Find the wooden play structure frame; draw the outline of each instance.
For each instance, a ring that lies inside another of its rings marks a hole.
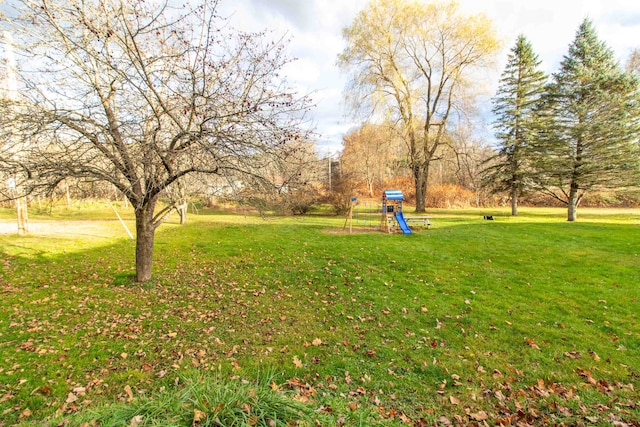
[[[411,230],[408,226],[404,218],[403,209],[403,205],[404,197],[401,190],[385,190],[382,196],[382,207],[380,228],[388,233],[401,232],[405,234],[412,234]]]

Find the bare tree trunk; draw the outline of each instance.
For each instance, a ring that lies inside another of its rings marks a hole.
[[[26,235],[28,232],[28,210],[27,201],[26,197],[23,196],[16,198],[16,207],[18,227],[18,235]]]
[[[572,183],[569,194],[568,205],[568,215],[567,220],[571,222],[576,221],[577,217],[577,207],[579,199],[578,196],[578,189],[576,185]]]
[[[426,210],[427,179],[429,169],[428,164],[423,164],[414,166],[414,173],[416,205],[416,213],[424,213]]]
[[[188,204],[185,200],[185,202],[177,206],[176,209],[179,215],[180,219],[180,224],[183,225],[187,223],[187,210]]]
[[[140,208],[135,210],[136,224],[136,273],[135,282],[143,282],[147,281],[151,278],[154,246],[155,226],[153,222],[153,216],[155,208],[156,200],[155,198],[146,203]]]
[[[518,194],[517,189],[514,185],[511,190],[511,215],[513,216],[517,216],[518,214]]]

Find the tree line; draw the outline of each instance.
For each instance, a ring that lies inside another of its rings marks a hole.
[[[557,72],[549,78],[539,69],[540,61],[524,35],[519,36],[509,56],[494,103],[499,151],[486,176],[487,183],[497,190],[507,190],[510,194],[513,215],[517,215],[518,197],[530,190],[547,193],[568,207],[568,221],[576,220],[578,206],[585,195],[594,190],[627,188],[639,185],[640,159],[639,132],[640,128],[639,85],[637,76],[622,69],[618,64],[611,49],[598,39],[593,23],[586,18],[580,26]]]
[[[637,188],[640,183],[638,50],[632,52],[626,70],[619,65],[612,50],[599,37],[590,19],[583,20],[557,72],[548,77],[541,69],[541,62],[524,34],[519,36],[508,57],[493,103],[495,144],[473,138],[467,119],[473,112],[474,95],[468,88],[482,68],[489,65],[499,47],[490,24],[482,15],[464,16],[454,3],[424,3],[395,0],[373,0],[344,33],[347,46],[338,62],[353,75],[347,96],[368,119],[366,124],[345,137],[342,158],[345,170],[365,183],[370,194],[374,180],[380,184],[399,174],[413,177],[417,212],[424,212],[428,181],[438,177],[431,167],[447,165],[456,183],[478,194],[478,202],[488,194],[509,194],[513,215],[517,215],[518,199],[533,194],[545,195],[568,207],[568,221],[575,221],[580,203],[589,192]]]

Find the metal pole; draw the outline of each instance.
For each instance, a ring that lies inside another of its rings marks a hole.
[[[119,220],[121,224],[129,236],[131,240],[134,240],[134,237],[129,229],[115,208],[110,202],[109,204]]]

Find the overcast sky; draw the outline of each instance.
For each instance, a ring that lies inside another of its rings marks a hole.
[[[292,39],[289,45],[289,54],[300,59],[287,68],[288,79],[303,92],[313,92],[313,98],[317,106],[311,114],[320,137],[316,147],[321,154],[334,153],[341,149],[342,136],[356,124],[346,115],[342,105],[342,94],[347,78],[335,65],[337,56],[345,47],[340,30],[350,25],[358,12],[367,4],[369,0],[222,0],[222,10],[231,17],[231,25],[239,29],[248,30],[270,29],[279,34],[286,34]],[[508,51],[514,44],[518,34],[523,33],[530,41],[543,62],[542,67],[548,73],[555,71],[574,38],[579,25],[586,16],[594,22],[600,38],[613,48],[620,62],[624,64],[633,48],[640,47],[640,0],[459,0],[461,8],[465,13],[485,13],[493,22],[504,47],[492,78],[483,85],[489,95],[495,93],[498,77],[504,67]],[[481,110],[490,111],[490,104],[481,106]]]

